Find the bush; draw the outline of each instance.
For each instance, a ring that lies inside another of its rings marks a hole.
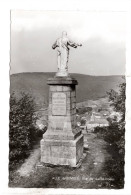
[[[107,130],[107,127],[100,127],[98,126],[94,128],[94,133],[97,133],[106,134]]]
[[[86,119],[85,118],[81,118],[81,124],[82,126],[86,125]]]
[[[12,169],[21,161],[23,161],[29,154],[29,152],[32,146],[32,144],[35,138],[37,131],[35,127],[36,117],[34,117],[35,105],[34,101],[33,100],[28,94],[22,93],[21,94],[21,98],[18,99],[15,95],[15,93],[12,93],[10,99],[10,121],[9,128],[10,126],[9,135],[9,168]]]
[[[85,114],[87,112],[91,112],[92,111],[92,107],[80,107],[82,108],[77,108],[77,110],[76,110],[78,114]]]

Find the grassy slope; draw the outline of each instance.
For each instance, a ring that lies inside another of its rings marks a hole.
[[[119,84],[123,81],[121,80],[123,80],[121,76],[92,76],[80,74],[71,74],[71,76],[77,79],[79,84],[78,83],[77,90],[77,102],[81,102],[82,101],[91,99],[94,100],[105,96],[106,95],[106,91],[108,91],[111,89],[117,89]],[[53,77],[56,73],[18,73],[20,74],[15,74],[11,75],[10,84],[10,88],[11,94],[13,90],[19,94],[20,91],[25,91],[31,94],[35,97],[36,101],[39,105],[43,106],[43,103],[47,104],[48,98],[48,86],[46,82],[49,77]]]

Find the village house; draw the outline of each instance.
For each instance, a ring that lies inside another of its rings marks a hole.
[[[107,120],[102,118],[100,119],[95,119],[95,121],[88,121],[90,122],[86,124],[88,125],[85,126],[87,126],[87,130],[90,131],[94,131],[94,128],[97,127],[104,127],[109,126],[109,124]]]

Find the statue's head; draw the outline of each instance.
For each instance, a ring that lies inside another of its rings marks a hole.
[[[62,32],[62,37],[66,37],[67,36],[67,32],[65,31]]]

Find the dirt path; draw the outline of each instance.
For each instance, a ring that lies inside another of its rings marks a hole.
[[[22,165],[17,171],[17,173],[21,176],[28,177],[34,170],[36,165],[39,161],[40,157],[40,148],[36,148],[38,149],[34,149],[30,155],[28,159],[26,159],[26,160]]]
[[[15,180],[10,183],[10,187],[30,187],[43,188],[47,187],[54,188],[89,188],[87,189],[96,188],[107,188],[110,183],[110,179],[106,170],[105,167],[106,162],[110,159],[110,155],[108,154],[106,149],[107,143],[103,140],[98,138],[96,134],[90,133],[91,134],[87,133],[85,141],[87,138],[87,143],[89,147],[85,152],[86,152],[86,156],[82,163],[81,167],[79,168],[71,168],[59,166],[51,167],[47,167],[35,168],[36,163],[39,161],[40,155],[40,151],[39,149],[35,149],[34,151],[18,171],[14,179]]]

